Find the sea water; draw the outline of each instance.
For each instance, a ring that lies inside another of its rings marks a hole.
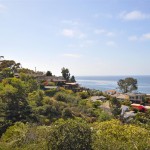
[[[121,79],[123,79],[127,77],[132,77],[136,79],[137,79],[138,83],[138,88],[137,92],[146,93],[146,94],[150,94],[150,75],[146,75],[148,76],[76,76],[76,81],[82,86],[87,88],[100,90],[103,91],[111,89],[116,89],[117,91],[118,87],[117,82]]]

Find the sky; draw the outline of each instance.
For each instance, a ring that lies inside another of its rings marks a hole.
[[[36,67],[37,71],[45,71],[49,70],[56,75],[61,75],[61,68],[64,67],[69,69],[71,74],[76,76],[87,75],[150,75],[150,67],[149,69],[150,61],[150,0],[0,0],[0,56],[4,56],[7,59],[14,60],[21,63],[23,67],[33,69]]]

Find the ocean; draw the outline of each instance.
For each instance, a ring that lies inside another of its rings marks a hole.
[[[94,89],[98,90],[103,91],[111,89],[116,89],[116,90],[118,89],[117,82],[121,79],[123,79],[127,77],[132,77],[136,79],[137,79],[138,83],[138,88],[137,92],[146,93],[146,94],[150,94],[150,75],[144,76],[76,76],[76,80],[82,87],[91,88],[89,89]]]

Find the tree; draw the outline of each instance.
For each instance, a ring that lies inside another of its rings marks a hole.
[[[13,74],[19,71],[17,70],[19,69],[21,64],[19,63],[17,63],[13,60],[3,60],[2,62],[1,60],[0,67],[0,71],[7,70],[11,70],[9,71]]]
[[[51,71],[47,71],[46,74],[46,76],[52,76],[52,75]]]
[[[64,77],[64,80],[65,78],[68,82],[70,78],[70,74],[69,69],[63,67],[61,72],[63,77]]]
[[[19,68],[20,68],[21,64],[19,63],[15,63],[13,67],[12,65],[12,69],[13,73],[17,73]]]
[[[132,150],[146,150],[150,149],[150,136],[149,131],[143,128],[137,126],[124,124],[117,120],[112,120],[110,121],[101,122],[99,123],[97,122],[93,124],[93,140],[92,145],[94,150],[127,150],[125,149]]]
[[[116,116],[116,118],[120,117],[121,109],[121,104],[119,100],[117,98],[113,97],[110,99],[110,103],[111,111],[115,118]]]
[[[18,72],[19,73],[32,74],[36,73],[34,71],[27,68],[20,68],[17,70]]]
[[[71,82],[76,82],[75,77],[73,75],[70,79]]]
[[[13,73],[11,69],[9,68],[4,68],[1,72],[2,77],[4,78],[13,77]]]
[[[17,121],[29,121],[31,113],[31,108],[28,103],[27,101],[27,97],[26,86],[24,82],[19,79],[15,78],[7,78],[9,79],[4,79],[2,83],[1,82],[0,97],[1,101],[3,106],[6,106],[2,108],[3,118],[4,118],[4,122],[9,122],[13,123]]]
[[[3,60],[0,65],[0,71],[1,71],[6,68],[8,68],[12,69],[15,64],[16,64],[15,61],[11,60]]]
[[[41,90],[35,90],[37,91],[33,91],[33,92],[28,94],[28,101],[30,105],[30,106],[35,107],[42,106],[43,104],[42,105],[44,97],[44,92]]]
[[[132,123],[145,128],[150,130],[150,110],[147,110],[147,111],[143,113],[144,112],[138,112],[134,118],[134,119],[131,120],[131,124]]]
[[[121,79],[118,81],[118,85],[120,90],[124,93],[133,92],[131,91],[137,90],[138,86],[137,88],[137,79],[136,79],[129,77],[130,78]]]
[[[0,143],[0,150],[25,150],[29,149],[35,150],[33,149],[40,150],[48,150],[48,144],[47,146],[49,133],[51,127],[49,126],[39,126],[31,124],[25,123],[27,124],[25,124],[21,122],[16,122],[13,126],[9,127],[3,135],[2,135]]]
[[[84,122],[81,120],[75,120],[69,119],[65,121],[61,119],[62,120],[57,121],[51,128],[51,130],[49,138],[49,144],[48,142],[49,148],[51,150],[91,150],[91,130],[89,126]]]

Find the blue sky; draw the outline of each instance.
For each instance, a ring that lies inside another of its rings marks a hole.
[[[76,75],[150,75],[150,68],[149,70],[150,59],[150,0],[0,0],[0,55],[4,56],[7,59],[12,59],[21,63],[23,67],[27,67],[31,69],[37,68],[37,70],[45,71],[50,70],[53,74],[60,75],[61,69],[63,67],[69,68],[71,74]]]

